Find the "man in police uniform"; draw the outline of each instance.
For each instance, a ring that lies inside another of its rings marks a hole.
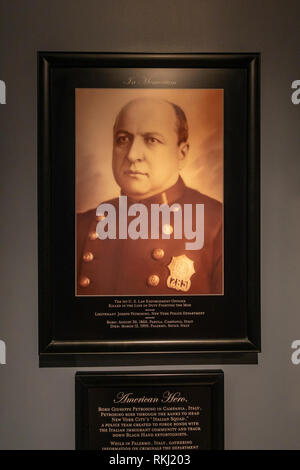
[[[183,209],[185,204],[191,204],[194,210],[197,204],[204,204],[204,246],[198,250],[186,250],[187,239],[183,236],[180,240],[174,238],[172,221],[162,226],[162,232],[158,239],[118,239],[118,230],[116,239],[99,239],[96,229],[99,220],[103,219],[104,215],[96,216],[96,208],[77,215],[77,295],[174,295],[183,294],[214,295],[223,293],[222,281],[222,204],[215,200],[193,189],[186,187],[179,173],[183,166],[189,150],[187,121],[183,110],[175,104],[150,98],[139,98],[128,103],[119,113],[114,125],[113,162],[113,172],[122,194],[127,196],[128,206],[135,203],[141,203],[151,210],[151,204],[179,205]],[[107,202],[114,206],[118,215],[119,197]],[[169,239],[164,238],[163,233],[169,235]]]

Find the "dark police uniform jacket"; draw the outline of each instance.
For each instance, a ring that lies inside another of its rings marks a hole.
[[[184,230],[182,239],[176,239],[172,237],[172,218],[167,228],[171,239],[163,239],[161,235],[159,239],[99,239],[96,230],[99,219],[96,215],[96,208],[77,215],[77,295],[172,295],[185,294],[214,295],[223,293],[222,281],[223,261],[222,251],[223,247],[223,237],[222,222],[223,212],[221,203],[185,185],[180,176],[176,184],[164,192],[139,202],[145,204],[150,209],[151,204],[166,204],[170,206],[175,203],[179,203],[184,213],[184,204],[192,204],[194,210],[197,204],[204,204],[204,244],[201,250],[187,250],[184,245],[195,240],[187,240],[184,236]],[[113,205],[118,215],[119,197],[107,202]],[[128,198],[128,207],[135,202]]]

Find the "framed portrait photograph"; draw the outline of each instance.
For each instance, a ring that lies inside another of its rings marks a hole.
[[[75,414],[76,450],[100,450],[102,457],[108,456],[110,463],[126,463],[114,460],[119,453],[122,459],[126,459],[126,455],[139,454],[144,456],[153,453],[176,453],[194,455],[203,450],[224,450],[224,375],[222,370],[202,370],[197,372],[183,371],[103,373],[95,372],[77,372],[75,378]]]
[[[259,112],[260,54],[151,54],[38,52],[38,59],[39,309],[39,343],[40,365],[46,366],[178,363],[255,363],[260,349],[260,247]]]

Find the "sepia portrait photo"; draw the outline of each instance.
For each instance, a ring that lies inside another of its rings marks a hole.
[[[76,296],[145,296],[168,295],[222,295],[224,291],[223,258],[223,89],[141,89],[77,88],[75,94],[76,144]]]

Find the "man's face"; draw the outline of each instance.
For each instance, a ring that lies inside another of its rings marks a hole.
[[[134,101],[125,106],[118,117],[114,130],[113,159],[113,172],[117,182],[125,194],[137,200],[149,197],[165,190],[177,182],[180,164],[184,158],[187,151],[187,144],[178,145],[178,137],[176,129],[176,116],[173,107],[165,102],[146,98]]]

